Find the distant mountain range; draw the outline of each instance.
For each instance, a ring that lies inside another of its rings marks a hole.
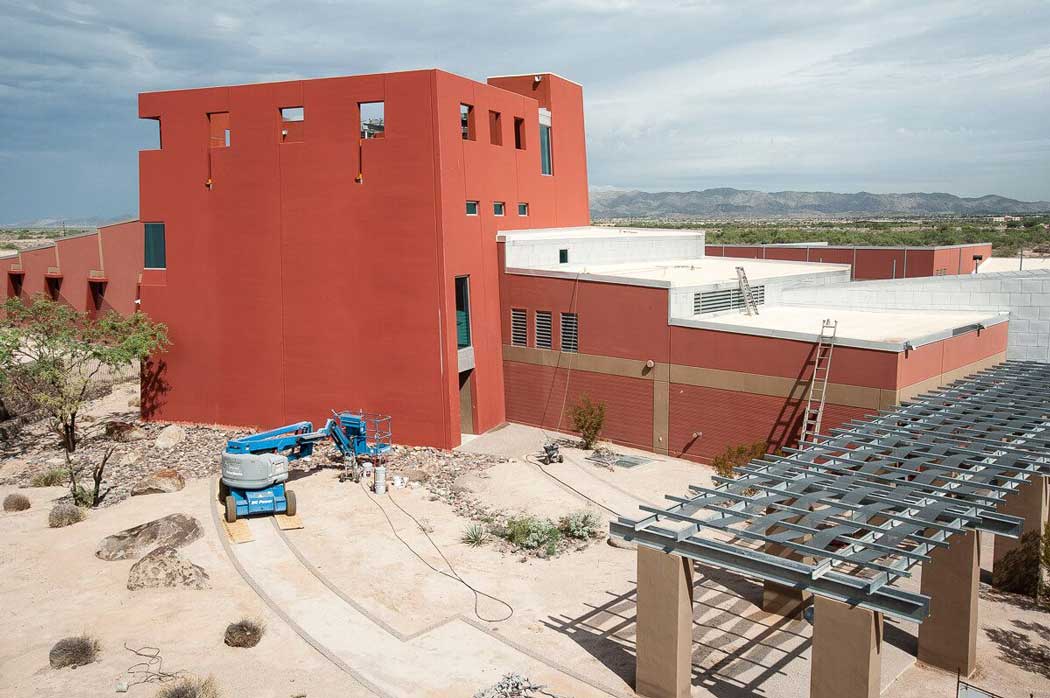
[[[137,215],[128,213],[124,215],[104,217],[98,216],[91,216],[69,217],[65,218],[57,217],[43,218],[35,220],[0,224],[0,228],[35,228],[39,229],[52,228],[59,229],[63,227],[67,228],[93,228],[113,223],[135,219]]]
[[[675,218],[698,217],[727,218],[764,217],[810,217],[976,215],[1026,214],[1050,212],[1050,201],[1024,202],[996,195],[968,198],[942,193],[875,194],[864,192],[849,194],[826,192],[766,192],[722,188],[682,192],[649,192],[603,188],[590,190],[590,205],[592,218]]]

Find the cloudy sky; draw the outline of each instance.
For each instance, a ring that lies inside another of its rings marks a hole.
[[[139,91],[435,67],[483,80],[487,75],[553,71],[584,84],[591,184],[652,190],[682,190],[726,186],[766,190],[943,191],[964,195],[995,193],[1028,200],[1050,198],[1050,3],[1040,0],[807,2],[688,0],[520,0],[516,2],[337,2],[318,0],[204,3],[124,1],[0,2],[0,223],[49,216],[110,216],[137,211],[137,149],[150,147],[156,131],[136,118],[136,95]]]

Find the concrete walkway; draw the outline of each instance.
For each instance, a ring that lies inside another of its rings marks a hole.
[[[572,676],[572,672],[518,648],[499,637],[498,632],[459,615],[412,637],[399,636],[341,597],[352,598],[353,590],[332,591],[318,571],[303,565],[269,518],[249,520],[255,541],[231,547],[231,552],[249,578],[295,625],[351,669],[359,682],[378,696],[464,696],[497,682],[504,673],[517,672],[549,687],[552,692],[581,698],[624,694],[603,690]],[[295,531],[285,534],[294,541]]]

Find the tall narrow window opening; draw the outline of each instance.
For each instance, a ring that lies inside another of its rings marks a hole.
[[[165,223],[147,223],[144,225],[145,233],[145,250],[144,267],[148,269],[162,269],[166,268],[166,254]]]
[[[464,104],[460,104],[460,109],[461,131],[463,140],[476,140],[476,135],[474,109],[473,105]]]
[[[385,103],[381,101],[379,102],[371,102],[359,103],[360,139],[372,139],[383,138],[385,135]]]
[[[525,122],[524,118],[516,117],[514,119],[514,128],[515,148],[523,151],[526,147],[525,130]]]
[[[463,349],[471,346],[470,303],[469,276],[455,277],[456,326],[457,332],[457,349]]]
[[[503,144],[502,133],[502,120],[500,112],[493,111],[489,111],[489,122],[490,144],[499,146]]]

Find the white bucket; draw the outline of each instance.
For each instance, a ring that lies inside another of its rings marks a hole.
[[[377,494],[385,494],[386,490],[386,467],[382,465],[377,465],[374,470],[374,492]]]

